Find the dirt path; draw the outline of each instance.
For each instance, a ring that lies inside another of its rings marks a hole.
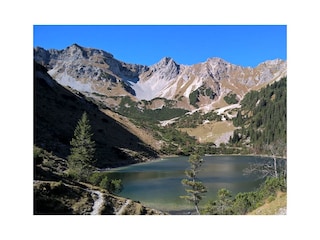
[[[89,190],[89,192],[93,195],[91,196],[95,199],[93,207],[92,207],[93,209],[91,213],[91,215],[101,215],[100,210],[104,204],[104,199],[103,195],[100,191],[94,190]]]
[[[115,214],[116,215],[123,215],[124,212],[126,207],[128,206],[126,205],[128,205],[133,201],[129,199],[127,199],[125,203]]]

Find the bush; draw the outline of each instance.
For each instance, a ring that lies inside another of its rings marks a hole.
[[[198,108],[197,102],[199,101],[198,96],[199,98],[199,92],[200,91],[197,90],[193,91],[191,94],[190,92],[189,99],[189,103],[195,107]]]
[[[234,104],[238,103],[237,96],[235,93],[230,93],[224,97],[225,102],[228,104]]]
[[[88,180],[91,184],[96,185],[96,186],[100,184],[100,183],[103,178],[103,174],[102,174],[98,172],[94,172],[88,179]]]
[[[34,163],[37,164],[41,164],[43,162],[45,155],[48,155],[48,153],[44,150],[34,145],[33,152]]]
[[[112,179],[111,182],[109,189],[110,192],[114,193],[118,193],[122,191],[123,187],[121,179]]]
[[[244,215],[263,205],[266,202],[270,202],[274,200],[277,192],[279,191],[286,192],[286,182],[285,178],[267,178],[260,186],[256,191],[247,192],[243,192],[239,193],[231,200],[231,194],[228,190],[224,189],[220,189],[218,192],[218,198],[216,201],[212,201],[208,202],[203,211],[204,214],[221,215],[233,214],[234,215]]]
[[[109,180],[108,175],[109,174],[105,173],[96,172],[92,174],[91,174],[89,178],[88,179],[90,183],[96,186],[98,186],[109,191],[113,193],[118,193],[122,191],[123,187],[121,179],[113,179]]]
[[[99,185],[100,187],[105,189],[108,190],[109,190],[109,184],[110,186],[108,178],[106,175],[100,182]]]

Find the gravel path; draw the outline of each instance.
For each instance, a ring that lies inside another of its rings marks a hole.
[[[104,205],[104,201],[103,194],[99,191],[93,190],[89,190],[89,191],[92,195],[92,196],[95,200],[93,207],[92,207],[93,209],[91,213],[91,215],[100,215],[100,210],[103,205]]]
[[[132,201],[129,199],[127,199],[124,205],[120,208],[118,212],[116,212],[116,215],[123,215],[123,213],[128,204],[130,204]]]

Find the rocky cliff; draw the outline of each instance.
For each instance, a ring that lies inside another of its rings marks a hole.
[[[210,58],[204,62],[188,66],[179,64],[169,57],[165,57],[155,64],[151,66],[147,66],[125,63],[114,58],[113,55],[102,50],[82,47],[76,44],[74,44],[63,50],[48,50],[38,47],[34,49],[34,60],[45,66],[49,69],[48,73],[61,84],[73,88],[86,94],[91,93],[100,94],[109,97],[129,95],[133,99],[140,100],[144,99],[149,100],[159,97],[179,101],[178,105],[190,110],[194,108],[190,102],[190,94],[197,94],[197,104],[200,108],[202,106],[224,105],[223,97],[230,93],[234,93],[239,100],[249,91],[253,89],[256,90],[285,76],[287,72],[287,66],[286,61],[278,59],[267,61],[260,64],[256,68],[238,66],[218,58]]]

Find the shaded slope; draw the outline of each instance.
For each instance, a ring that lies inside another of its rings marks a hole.
[[[64,88],[51,78],[47,73],[47,69],[34,62],[34,144],[52,152],[56,155],[64,158],[68,156],[70,149],[69,143],[73,136],[74,129],[83,112],[86,111],[94,134],[93,139],[96,143],[96,149],[97,167],[114,167],[144,161],[148,159],[157,157],[157,153],[150,147],[116,121],[99,110],[96,104],[89,101],[81,93]]]

